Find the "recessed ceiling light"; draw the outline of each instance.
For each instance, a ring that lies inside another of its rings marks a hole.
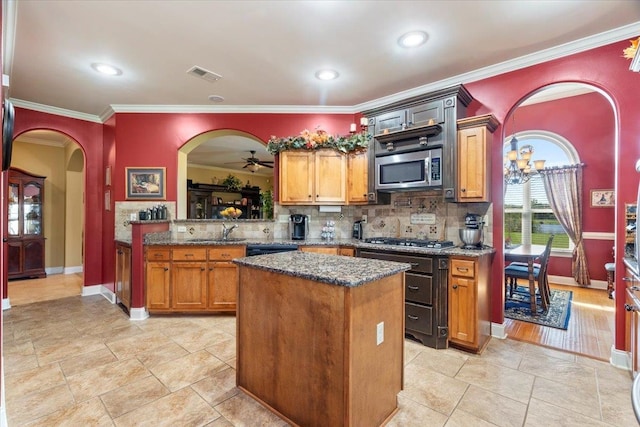
[[[121,75],[123,71],[114,66],[108,64],[100,63],[94,63],[90,65],[94,70],[102,74],[114,76]]]
[[[211,95],[207,98],[212,102],[214,102],[219,103],[224,101],[224,97],[219,95]]]
[[[425,43],[427,39],[427,34],[422,31],[412,31],[403,35],[398,39],[398,43],[401,47],[408,48],[416,47],[421,45]]]
[[[321,70],[316,72],[315,74],[316,78],[320,79],[321,80],[331,80],[336,79],[339,75],[338,71],[327,69],[325,70]]]

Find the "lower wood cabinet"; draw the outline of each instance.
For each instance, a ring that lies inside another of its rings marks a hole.
[[[333,255],[351,256],[355,256],[355,249],[351,247],[325,246],[299,246],[300,251],[317,253]]]
[[[145,276],[146,307],[149,312],[196,312],[219,311],[235,311],[237,294],[238,278],[237,266],[231,260],[245,255],[245,246],[216,246],[216,248],[200,246],[147,247]]]
[[[116,263],[115,286],[116,302],[121,304],[129,310],[131,307],[131,295],[132,285],[131,262],[131,246],[119,243],[116,246]]]
[[[476,352],[481,352],[491,336],[489,291],[490,255],[485,255],[480,257],[451,257],[448,281],[448,312],[449,344],[457,347]]]

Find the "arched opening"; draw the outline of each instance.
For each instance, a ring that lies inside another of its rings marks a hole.
[[[44,177],[43,218],[43,232],[45,240],[45,270],[48,276],[43,279],[22,280],[18,283],[8,282],[8,303],[15,305],[82,294],[84,259],[84,225],[85,217],[84,196],[85,156],[79,145],[69,137],[60,132],[48,130],[32,130],[17,136],[13,143],[12,167],[16,167]]]
[[[241,182],[260,187],[261,191],[273,189],[273,169],[267,166],[251,171],[246,166],[250,164],[245,159],[252,157],[273,166],[274,157],[266,149],[266,144],[249,133],[233,130],[216,130],[203,133],[186,142],[178,151],[177,196],[177,219],[187,219],[187,180],[209,184],[220,182],[229,174],[239,178]]]
[[[591,280],[590,286],[578,287],[571,270],[573,243],[565,239],[555,239],[549,262],[548,276],[552,288],[573,290],[573,299],[570,303],[570,313],[567,330],[514,320],[505,314],[505,331],[510,337],[608,360],[614,340],[615,308],[613,301],[608,299],[604,264],[612,261],[615,241],[615,207],[607,209],[591,206],[589,195],[595,189],[615,189],[617,129],[617,114],[609,96],[597,88],[583,83],[560,83],[544,87],[520,101],[507,115],[504,122],[505,145],[509,144],[513,135],[517,136],[520,146],[531,145],[535,148],[532,160],[547,160],[545,167],[566,164],[584,163],[582,193],[583,235]],[[555,224],[545,196],[539,194],[545,186],[536,186],[536,173],[532,167],[530,182],[520,185],[520,195],[516,187],[504,182],[503,237],[505,248],[509,243],[540,244],[535,238],[544,238],[541,224],[548,228]],[[516,230],[522,234],[513,240],[513,210],[521,212],[522,218],[518,217],[516,222],[524,224]],[[580,299],[583,291],[596,293],[597,303],[588,303]],[[598,322],[599,328],[583,328],[585,322]],[[520,198],[520,206],[514,206],[514,194]],[[503,309],[510,296],[503,292]]]

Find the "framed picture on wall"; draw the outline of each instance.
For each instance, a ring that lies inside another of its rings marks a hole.
[[[159,168],[140,167],[134,168],[126,168],[126,200],[165,200],[166,196],[165,191],[166,184],[165,167]]]
[[[591,190],[591,207],[614,207],[615,203],[615,197],[614,190],[601,190]]]

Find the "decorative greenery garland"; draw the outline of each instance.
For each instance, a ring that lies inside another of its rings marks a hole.
[[[283,151],[299,149],[312,150],[330,148],[346,153],[357,151],[363,151],[367,149],[370,136],[366,132],[352,134],[347,136],[335,136],[329,135],[326,131],[318,129],[313,133],[305,129],[297,136],[292,136],[279,138],[272,136],[268,142],[267,149],[271,154],[276,154]]]

